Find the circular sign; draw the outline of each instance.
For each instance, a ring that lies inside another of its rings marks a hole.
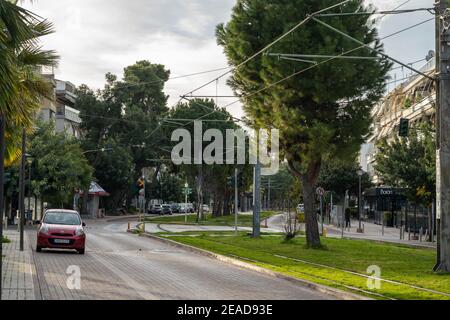
[[[325,190],[321,187],[318,187],[316,190],[317,195],[322,196],[325,194]]]

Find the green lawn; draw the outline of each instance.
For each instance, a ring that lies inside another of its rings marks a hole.
[[[10,241],[8,238],[4,237],[3,237],[0,239],[2,243],[9,243]]]
[[[327,249],[317,250],[306,249],[304,237],[285,243],[282,236],[265,235],[258,239],[252,239],[246,234],[241,232],[237,237],[233,237],[232,233],[218,232],[206,233],[193,232],[181,234],[160,234],[167,238],[225,255],[239,258],[261,266],[289,275],[344,290],[350,291],[377,299],[450,299],[450,275],[436,275],[431,270],[435,261],[435,251],[430,249],[415,248],[399,245],[360,240],[321,239]],[[381,268],[381,279],[392,280],[398,283],[381,282],[381,288],[372,290],[368,289],[367,282],[367,268],[375,264]],[[419,288],[424,288],[448,294],[448,295],[427,291]],[[349,272],[356,272],[362,275],[355,275]],[[320,264],[321,266],[311,264]]]
[[[205,220],[197,223],[196,220],[197,216],[195,215],[188,215],[187,224],[196,225],[204,225],[227,226],[234,226],[235,219],[234,215],[217,217],[212,217],[212,214],[207,214]],[[146,218],[146,221],[154,223],[175,224],[185,224],[185,215],[176,215],[172,216],[161,216]],[[238,226],[245,227],[251,227],[253,223],[252,222],[252,215],[244,215],[240,214],[238,217]],[[261,212],[261,220],[262,220],[273,215],[278,214],[278,212],[269,211]]]

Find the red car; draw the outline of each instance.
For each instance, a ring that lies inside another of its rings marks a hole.
[[[70,249],[77,250],[80,254],[84,254],[85,250],[85,246],[86,236],[84,232],[84,228],[85,224],[77,211],[58,209],[52,209],[46,211],[38,229],[36,251],[40,253],[43,248],[56,249]]]

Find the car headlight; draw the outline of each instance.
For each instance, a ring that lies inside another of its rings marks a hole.
[[[40,233],[48,235],[49,233],[49,229],[46,225],[42,225],[39,230],[39,234]]]
[[[77,235],[75,236],[80,236],[84,235],[84,231],[83,228],[77,228],[75,234]]]

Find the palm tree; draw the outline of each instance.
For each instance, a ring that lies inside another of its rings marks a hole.
[[[5,164],[9,165],[17,159],[20,153],[20,133],[22,128],[31,129],[34,116],[39,107],[41,98],[50,96],[52,89],[52,84],[40,75],[38,68],[48,66],[56,66],[58,58],[54,51],[42,50],[39,46],[39,38],[53,32],[53,27],[51,23],[16,5],[14,1],[0,0],[0,118],[5,120],[5,139],[6,145]]]

